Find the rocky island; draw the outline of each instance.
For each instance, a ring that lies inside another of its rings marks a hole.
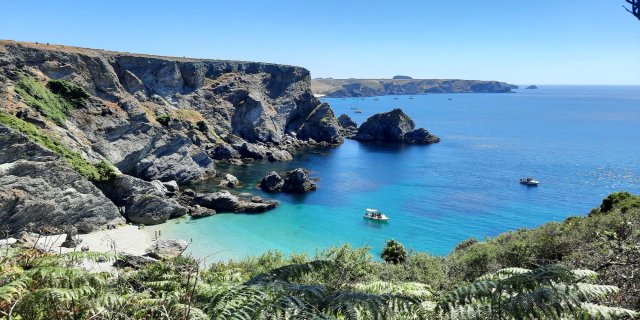
[[[528,86],[524,89],[537,89],[539,88],[535,85],[531,85],[529,86]]]
[[[216,176],[215,161],[246,163],[254,160],[287,161],[301,148],[311,145],[333,145],[342,143],[341,128],[330,107],[316,99],[311,92],[309,71],[300,67],[263,63],[165,57],[54,45],[8,41],[0,41],[0,171],[0,220],[14,233],[29,228],[74,226],[81,232],[89,232],[126,221],[144,224],[156,224],[185,214],[206,215],[216,211],[241,212],[261,212],[277,206],[275,201],[252,201],[226,191],[210,194],[181,190],[180,186]]]
[[[363,142],[371,141],[388,142],[401,142],[413,144],[430,144],[440,142],[440,138],[432,134],[424,128],[415,129],[415,124],[411,118],[400,109],[395,109],[389,112],[377,114],[367,119],[358,129],[353,139]]]
[[[357,97],[391,95],[412,95],[444,93],[509,93],[513,89],[517,89],[518,86],[496,81],[467,80],[451,79],[412,79],[406,76],[395,76],[394,79],[315,79],[311,80],[311,84],[314,94],[329,97],[335,97],[339,98],[348,97]]]

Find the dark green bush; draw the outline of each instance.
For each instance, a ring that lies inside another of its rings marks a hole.
[[[76,107],[81,107],[86,101],[90,96],[83,88],[72,82],[64,80],[52,80],[47,83],[47,88],[52,92],[62,97],[73,104]]]
[[[73,104],[60,96],[54,93],[33,78],[23,75],[17,83],[15,87],[16,92],[23,98],[26,104],[38,110],[41,114],[50,119],[60,126],[64,126],[67,117],[73,109]]]
[[[199,131],[203,132],[207,132],[209,128],[208,127],[207,123],[205,121],[201,120],[196,123],[196,125]]]
[[[390,263],[396,264],[405,262],[407,256],[407,252],[404,246],[400,243],[392,239],[392,240],[387,241],[386,245],[383,249],[382,254],[381,252],[381,257],[385,262]]]
[[[169,122],[171,119],[168,115],[164,114],[156,117],[156,121],[161,124],[165,126],[167,126]]]

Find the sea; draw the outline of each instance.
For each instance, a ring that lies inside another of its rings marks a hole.
[[[373,114],[400,108],[413,119],[417,127],[423,127],[441,138],[441,143],[430,145],[410,145],[379,143],[364,143],[348,140],[338,147],[312,149],[289,162],[258,162],[244,166],[217,165],[217,171],[236,175],[244,186],[237,192],[249,192],[281,201],[278,209],[261,214],[222,213],[198,220],[178,219],[151,228],[150,232],[159,231],[162,238],[181,238],[192,242],[187,251],[194,256],[212,261],[239,259],[275,250],[287,253],[313,253],[334,246],[348,244],[357,247],[368,246],[374,256],[378,256],[387,240],[396,239],[407,248],[436,255],[447,255],[461,241],[473,237],[481,240],[506,231],[535,227],[551,221],[559,222],[571,216],[585,215],[610,193],[618,191],[640,192],[640,86],[540,86],[539,89],[519,89],[512,93],[437,94],[356,98],[326,98],[337,115],[346,114],[360,124]],[[317,191],[301,195],[267,194],[254,187],[270,170],[283,171],[299,167],[310,169],[310,176],[319,178]],[[370,221],[362,218],[366,208],[376,208],[391,218],[385,223]],[[540,185],[535,187],[520,185],[518,179],[529,176],[539,179]],[[218,188],[210,181],[191,186],[200,191],[214,191]],[[353,108],[361,109],[363,113],[355,113]]]

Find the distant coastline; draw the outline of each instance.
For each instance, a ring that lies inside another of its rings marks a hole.
[[[328,78],[324,79],[311,79],[311,88],[315,96],[340,98],[349,97],[359,97],[393,95],[413,95],[443,93],[510,93],[519,86],[503,82],[495,81],[451,79],[333,79]]]

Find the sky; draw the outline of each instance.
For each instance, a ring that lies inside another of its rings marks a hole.
[[[247,1],[188,0],[176,1],[111,0],[107,1],[69,0],[22,0],[18,1],[0,0],[2,11],[0,22],[0,39],[51,43],[112,50],[173,56],[270,62],[303,66],[311,71],[312,77],[353,78],[388,78],[398,74],[421,78],[498,80],[516,84],[640,84],[640,22],[622,8],[624,0],[544,0],[532,1],[510,0],[445,0],[397,1],[323,0],[314,1],[296,0]]]

